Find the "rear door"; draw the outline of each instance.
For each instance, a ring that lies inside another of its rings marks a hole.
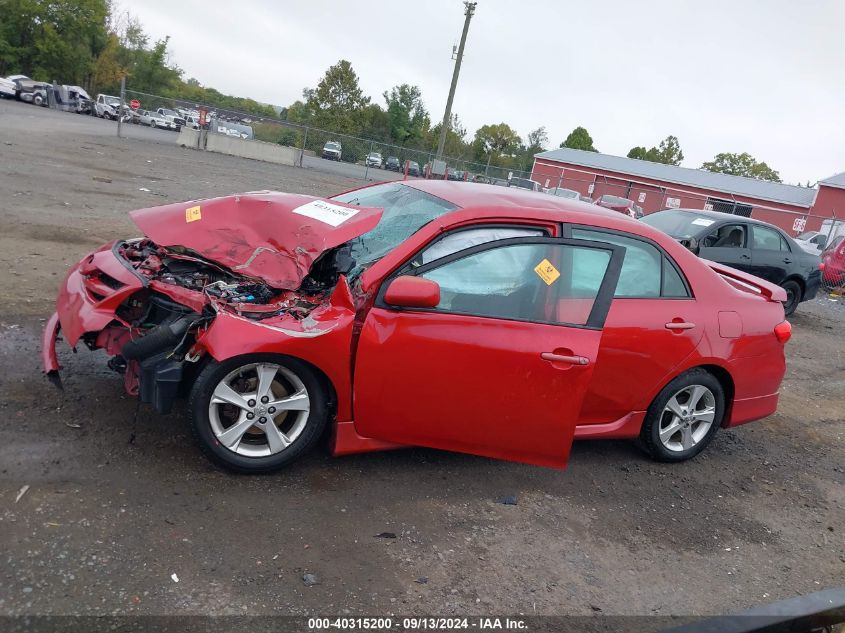
[[[698,318],[700,314],[687,282],[676,263],[654,243],[634,235],[586,227],[573,226],[570,230],[572,237],[607,242],[625,247],[626,251],[615,294],[605,325],[593,379],[581,411],[579,426],[613,422],[647,405],[643,401],[674,374],[676,367],[695,350],[705,328]]]
[[[752,264],[751,273],[775,284],[781,284],[785,279],[789,270],[796,266],[798,255],[792,253],[789,245],[776,228],[758,225],[751,225],[752,235],[751,247]]]
[[[357,348],[354,393],[354,414],[357,433],[372,438],[556,467],[566,465],[581,404],[590,383],[605,320],[619,275],[625,248],[580,240],[535,237],[506,239],[475,246],[419,266],[412,274],[438,282],[442,291],[439,305],[431,309],[398,309],[384,303],[385,281],[364,323]],[[575,274],[576,270],[590,270],[588,275]]]
[[[699,256],[703,258],[730,266],[746,272],[752,272],[752,257],[749,245],[750,238],[748,232],[748,224],[738,222],[723,224],[711,231],[700,240]]]

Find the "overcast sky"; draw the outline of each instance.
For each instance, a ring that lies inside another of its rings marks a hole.
[[[471,25],[454,107],[471,135],[481,124],[507,122],[522,136],[544,124],[553,148],[578,124],[587,128],[600,152],[624,156],[635,144],[650,147],[671,133],[679,138],[687,167],[697,167],[720,151],[747,152],[778,170],[786,183],[813,182],[845,170],[845,3],[840,0],[639,0],[560,0],[480,0]],[[327,68],[341,59],[349,59],[366,93],[383,105],[382,93],[396,83],[418,84],[433,122],[441,120],[452,71],[451,47],[458,42],[464,18],[461,0],[246,0],[236,3],[207,0],[120,0],[154,39],[170,34],[172,59],[189,76],[223,92],[284,106],[301,97],[302,88],[315,86]]]

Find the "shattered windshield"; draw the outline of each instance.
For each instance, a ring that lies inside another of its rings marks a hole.
[[[382,208],[383,214],[377,226],[370,231],[350,241],[351,253],[355,265],[348,275],[352,279],[356,278],[365,268],[385,255],[430,221],[459,207],[435,196],[398,183],[385,183],[335,196],[333,200],[353,205]]]

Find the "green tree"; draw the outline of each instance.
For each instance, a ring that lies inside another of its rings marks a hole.
[[[560,145],[561,148],[569,148],[595,152],[599,151],[593,146],[593,139],[584,127],[579,126],[574,129]]]
[[[420,88],[403,83],[402,85],[395,86],[388,92],[382,93],[386,103],[386,111],[389,118],[390,132],[390,139],[399,144],[418,142],[422,139],[426,131],[430,126],[430,119],[422,101]]]
[[[484,125],[476,131],[473,142],[473,150],[474,158],[481,162],[489,161],[491,165],[502,166],[510,166],[514,156],[519,149],[522,141],[518,134],[506,123]]]
[[[0,73],[19,72],[44,81],[58,80],[65,83],[85,84],[93,71],[94,60],[107,43],[108,35],[109,3],[105,0],[0,0]]]
[[[682,161],[684,156],[679,144],[677,137],[671,135],[659,143],[659,147],[653,147],[647,150],[642,146],[638,146],[633,148],[628,152],[627,157],[654,162],[673,165],[679,165]]]
[[[627,155],[628,158],[643,160],[651,160],[650,155],[650,150],[648,150],[643,146],[636,146],[630,150]],[[652,148],[653,151],[656,148]]]
[[[782,182],[778,172],[774,170],[764,162],[759,162],[747,153],[718,153],[712,161],[705,162],[701,168],[709,171],[747,177],[774,182]]]
[[[471,146],[466,142],[467,130],[456,113],[452,113],[451,118],[451,123],[446,135],[446,141],[444,147],[444,156],[449,158],[468,159],[471,157]],[[437,150],[442,122],[437,124],[429,129],[425,139],[425,149],[432,153]]]
[[[361,122],[361,114],[370,101],[363,93],[359,85],[358,77],[348,60],[342,60],[329,68],[314,90],[307,92],[307,104],[312,113],[315,125],[337,132],[358,133]]]

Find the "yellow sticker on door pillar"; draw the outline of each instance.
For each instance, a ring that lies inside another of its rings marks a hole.
[[[201,218],[201,206],[194,206],[186,209],[185,214],[185,219],[186,223],[188,223],[202,219]]]
[[[560,277],[560,273],[548,259],[544,259],[533,269],[537,274],[547,285],[551,285],[553,283]]]

